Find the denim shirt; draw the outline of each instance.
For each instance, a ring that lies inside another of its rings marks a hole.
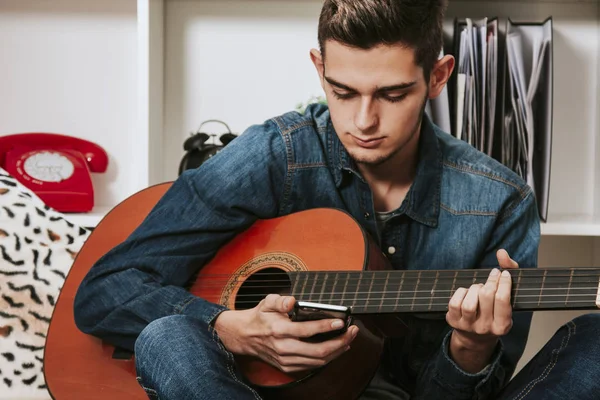
[[[75,299],[75,321],[80,330],[127,349],[133,349],[136,338],[148,323],[158,318],[174,314],[185,314],[202,320],[208,327],[225,307],[191,295],[186,288],[201,267],[210,261],[219,248],[258,219],[268,219],[312,208],[327,207],[345,210],[355,218],[385,251],[392,246],[395,251],[385,252],[394,269],[452,269],[489,268],[497,266],[496,251],[502,247],[523,267],[536,267],[540,230],[537,208],[531,188],[509,169],[465,143],[442,131],[424,116],[419,143],[419,155],[415,179],[404,201],[379,233],[371,191],[336,135],[326,105],[310,105],[304,113],[290,112],[250,127],[221,151],[198,168],[183,173],[129,238],[102,257],[91,269],[81,284]],[[410,334],[387,340],[384,361],[390,373],[416,399],[487,399],[499,390],[510,378],[526,344],[531,313],[515,313],[513,328],[499,343],[488,366],[476,374],[466,373],[450,358],[448,349],[451,330],[444,318],[409,317]]]

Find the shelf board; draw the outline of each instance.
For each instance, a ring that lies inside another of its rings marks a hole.
[[[548,222],[541,224],[541,234],[548,236],[552,235],[557,236],[595,236],[600,237],[600,215],[579,215],[555,214],[549,216]],[[86,213],[65,214],[65,218],[74,224],[86,227],[95,227],[100,221],[112,208],[108,206],[100,206],[94,208],[92,212]]]
[[[87,213],[64,213],[65,219],[74,224],[79,226],[86,227],[93,227],[97,226],[102,219],[112,208],[108,206],[97,206],[99,207],[94,207],[92,211]]]
[[[600,237],[600,215],[580,215],[556,214],[554,215],[549,215],[548,222],[541,224],[541,231],[542,235],[569,236],[596,236]]]

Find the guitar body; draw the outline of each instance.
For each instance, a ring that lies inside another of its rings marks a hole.
[[[286,278],[288,272],[313,271],[355,271],[388,269],[388,263],[383,254],[356,222],[347,213],[332,209],[314,209],[270,220],[260,220],[226,244],[200,272],[190,289],[193,294],[233,309],[252,308],[269,293],[290,293],[290,283]],[[146,395],[136,381],[134,359],[127,357],[115,358],[113,347],[92,336],[80,332],[74,324],[73,303],[77,289],[90,268],[101,256],[121,242],[136,228],[168,188],[170,184],[162,184],[144,190],[127,199],[112,210],[94,230],[76,258],[58,299],[51,321],[45,351],[45,376],[48,388],[54,399],[147,399]],[[383,335],[372,321],[364,318],[356,321],[361,329],[349,351],[322,368],[300,374],[286,374],[264,362],[250,357],[238,357],[237,361],[243,373],[265,399],[353,399],[358,397],[373,376],[379,363],[383,346]]]

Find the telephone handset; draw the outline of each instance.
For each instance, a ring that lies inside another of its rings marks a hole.
[[[49,206],[60,212],[86,212],[91,211],[94,205],[94,192],[90,172],[104,173],[108,165],[108,157],[106,151],[95,143],[66,135],[46,133],[23,133],[0,136],[0,166],[24,185],[33,191]]]

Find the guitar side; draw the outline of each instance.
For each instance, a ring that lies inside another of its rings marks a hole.
[[[81,332],[75,325],[73,307],[77,290],[91,266],[109,250],[125,240],[141,223],[171,184],[165,183],[147,188],[131,196],[109,212],[90,235],[75,259],[60,293],[52,315],[45,347],[44,362],[44,374],[48,390],[53,399],[66,400],[99,400],[108,398],[118,400],[140,400],[147,399],[147,395],[135,380],[135,365],[133,359],[113,359],[114,347],[105,344],[99,339]]]

